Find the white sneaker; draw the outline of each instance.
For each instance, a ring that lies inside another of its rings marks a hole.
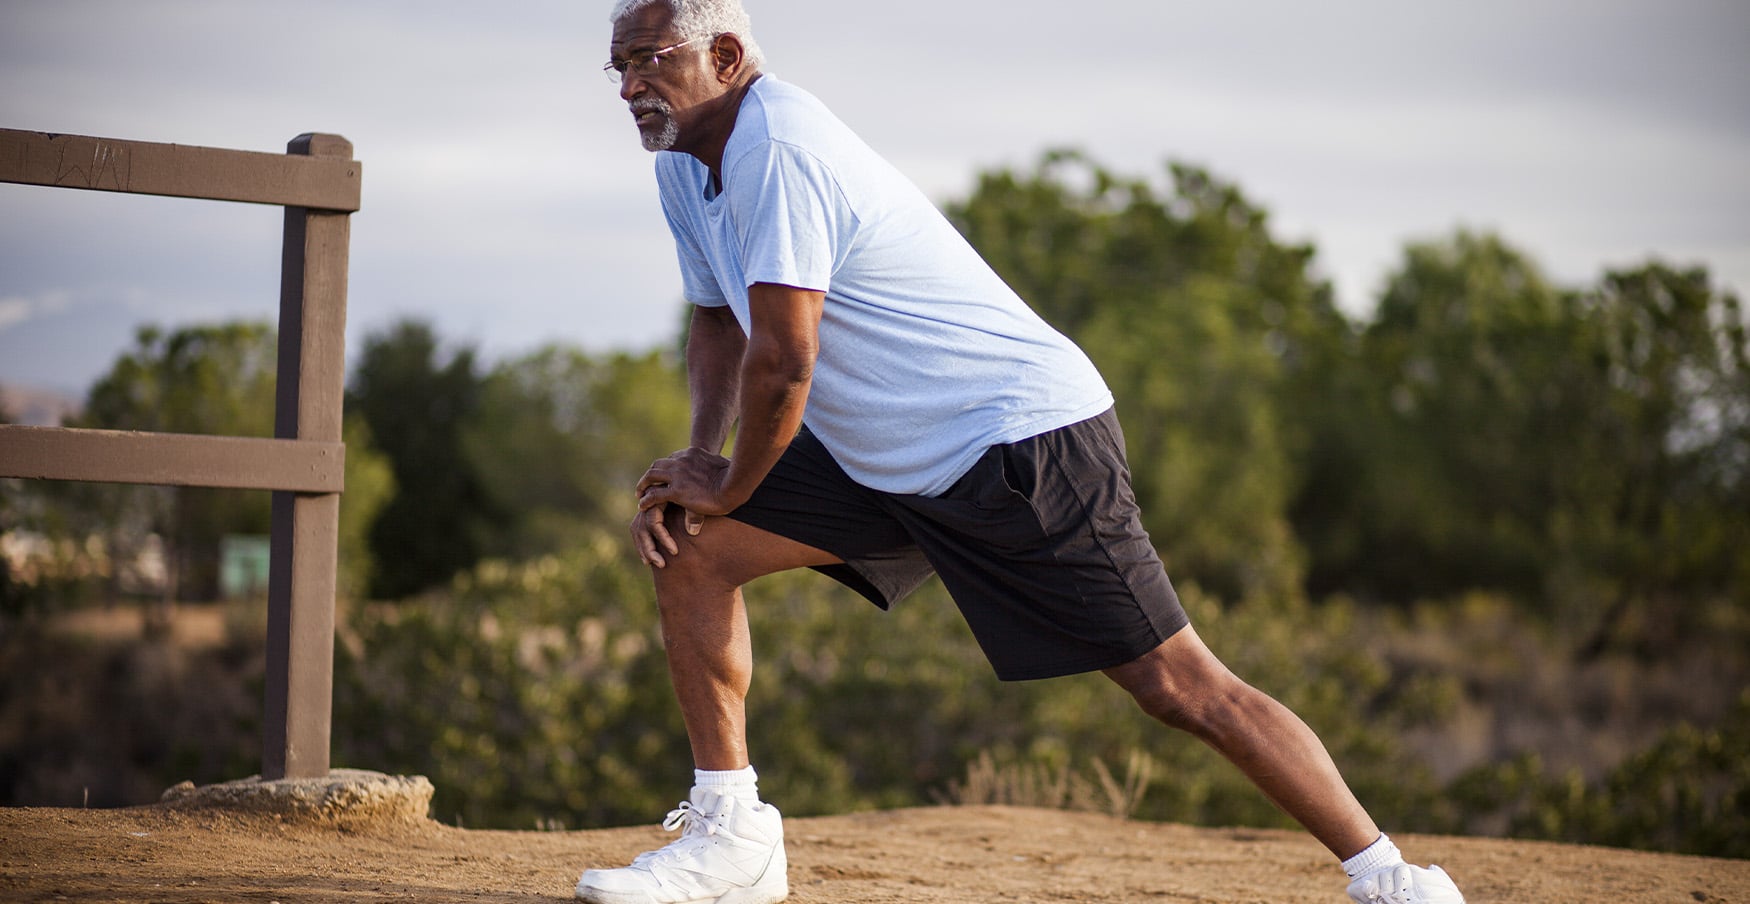
[[[663,827],[670,831],[681,829],[680,838],[657,850],[641,854],[626,868],[585,870],[576,887],[576,897],[593,904],[775,904],[788,896],[787,867],[780,812],[764,802],[747,803],[708,789],[694,788],[689,798],[664,818]]]
[[[1464,904],[1464,898],[1448,875],[1437,865],[1426,869],[1408,864],[1397,864],[1355,879],[1348,887],[1348,895],[1359,904]]]

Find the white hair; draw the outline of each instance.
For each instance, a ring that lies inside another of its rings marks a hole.
[[[610,24],[617,24],[627,16],[647,6],[662,3],[673,12],[673,26],[680,41],[708,42],[723,34],[735,35],[742,45],[744,59],[750,67],[757,70],[763,67],[763,54],[752,36],[750,19],[740,0],[618,0],[610,15]]]

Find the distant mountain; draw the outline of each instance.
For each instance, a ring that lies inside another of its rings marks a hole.
[[[78,414],[81,407],[80,399],[62,392],[19,385],[0,385],[0,414],[13,423],[36,426],[59,426],[67,419]]]

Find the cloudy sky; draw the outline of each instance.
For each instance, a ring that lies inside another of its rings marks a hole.
[[[1167,159],[1198,163],[1235,182],[1271,212],[1280,236],[1313,242],[1346,310],[1363,315],[1407,241],[1439,237],[1460,226],[1498,230],[1568,285],[1651,256],[1708,266],[1719,282],[1750,295],[1750,5],[1740,0],[1096,0],[881,0],[746,0],[772,72],[810,89],[939,201],[964,196],[981,168],[1029,165],[1047,147],[1076,146],[1129,175],[1160,173]],[[507,0],[501,4],[388,0],[0,0],[0,127],[277,152],[302,131],[343,133],[364,163],[363,208],[353,219],[349,335],[352,343],[406,315],[429,319],[443,336],[498,358],[559,340],[599,350],[668,343],[680,318],[679,283],[644,153],[623,105],[604,76],[608,0]],[[143,325],[276,316],[281,212],[269,207],[0,185],[0,381],[81,393]]]

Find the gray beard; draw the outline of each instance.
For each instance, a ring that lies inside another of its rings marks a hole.
[[[662,127],[656,131],[648,131],[640,129],[641,142],[645,150],[652,152],[670,150],[678,139],[678,127],[673,117],[673,110],[667,103],[659,99],[653,98],[633,103],[631,107],[635,115],[653,111],[662,118]]]
[[[656,133],[649,132],[641,133],[641,140],[644,148],[648,151],[665,151],[671,149],[678,139],[678,128],[673,119],[665,117],[662,129]]]

